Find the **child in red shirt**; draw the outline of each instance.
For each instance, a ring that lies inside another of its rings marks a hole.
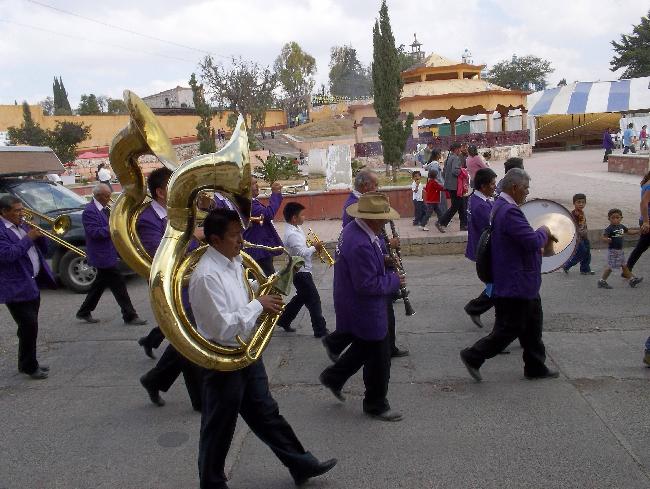
[[[430,170],[428,174],[428,180],[423,192],[423,198],[426,209],[425,214],[422,220],[420,229],[424,231],[429,231],[427,224],[432,214],[435,212],[439,220],[442,218],[443,213],[440,207],[440,192],[444,191],[444,187],[437,181],[438,172],[435,170]]]

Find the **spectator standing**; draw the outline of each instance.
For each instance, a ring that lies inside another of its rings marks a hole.
[[[612,152],[612,151],[615,146],[615,144],[613,140],[610,132],[610,128],[608,127],[603,134],[603,138],[602,145],[605,151],[603,159],[603,163],[608,161],[608,157]]]
[[[623,134],[623,154],[627,154],[630,150],[632,153],[636,153],[636,149],[634,145],[636,134],[634,130],[634,123],[629,123]]]
[[[470,184],[474,185],[473,184],[476,172],[480,169],[484,168],[488,168],[489,166],[482,158],[478,153],[478,148],[474,145],[470,145],[468,148],[468,152],[469,156],[466,160],[466,165],[470,178]]]
[[[412,172],[412,196],[414,211],[413,226],[422,226],[422,220],[425,212],[423,198],[423,186],[421,182],[421,175],[420,171],[416,170]]]

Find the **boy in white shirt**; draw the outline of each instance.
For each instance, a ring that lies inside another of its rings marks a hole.
[[[420,171],[416,170],[412,172],[413,181],[412,182],[412,194],[414,210],[413,226],[423,226],[422,221],[424,217],[425,213],[425,207],[423,199],[423,187],[420,181],[421,177]]]
[[[293,281],[297,293],[286,306],[277,324],[287,332],[296,332],[295,328],[291,327],[291,323],[296,317],[303,305],[309,310],[311,319],[314,337],[321,338],[327,335],[326,322],[323,316],[320,297],[312,276],[312,254],[321,251],[323,247],[322,243],[307,247],[305,234],[300,226],[304,223],[304,206],[296,202],[288,202],[284,208],[283,213],[286,223],[284,241],[285,247],[290,255],[304,257],[305,265],[294,274]]]

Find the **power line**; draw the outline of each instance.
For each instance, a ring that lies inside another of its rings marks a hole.
[[[10,20],[0,18],[0,22],[11,24],[56,35],[86,42],[109,46],[129,51],[130,52],[138,51],[145,54],[156,56],[183,62],[195,64],[197,62],[185,59],[163,54],[143,50],[139,49],[135,49],[132,47],[109,43],[104,42],[91,39],[51,30],[36,26],[25,24]]]
[[[165,43],[186,49],[209,55],[221,57],[230,59],[233,56],[226,56],[213,53],[209,51],[196,48],[168,40],[145,34],[99,20],[79,14],[66,10],[34,0],[24,0],[30,3],[44,7],[63,14],[68,15],[82,19],[108,27],[152,40]]]

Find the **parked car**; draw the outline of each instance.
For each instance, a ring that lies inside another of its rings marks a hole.
[[[52,220],[61,215],[69,215],[71,223],[70,228],[61,238],[67,242],[85,251],[85,235],[81,218],[83,209],[88,201],[63,185],[48,180],[45,176],[64,169],[50,148],[30,147],[0,147],[0,197],[8,194],[19,198],[28,210],[32,210]],[[87,293],[96,277],[96,268],[88,265],[86,258],[48,239],[48,252],[46,258],[50,260],[52,271],[66,288],[78,293]],[[47,231],[51,231],[51,222],[35,216],[32,222]],[[134,273],[120,261],[120,266],[124,274]]]

